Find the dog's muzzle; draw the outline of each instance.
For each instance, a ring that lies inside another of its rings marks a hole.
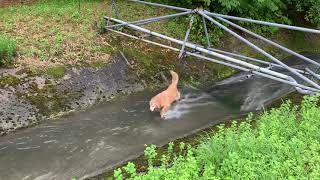
[[[160,111],[160,108],[154,107],[150,107],[150,111],[153,111],[151,112],[156,111]]]

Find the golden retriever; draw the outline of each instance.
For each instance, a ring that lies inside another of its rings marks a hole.
[[[172,82],[167,89],[155,96],[151,99],[149,104],[150,106],[150,111],[153,111],[157,109],[160,109],[160,112],[161,118],[164,118],[164,114],[168,111],[172,103],[180,99],[180,93],[178,90],[177,86],[179,79],[179,77],[177,73],[173,71],[170,71],[172,78]]]

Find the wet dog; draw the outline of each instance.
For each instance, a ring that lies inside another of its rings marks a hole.
[[[170,71],[170,73],[172,77],[172,81],[170,85],[169,85],[167,89],[155,96],[151,99],[149,104],[150,106],[150,111],[154,111],[159,108],[161,117],[164,118],[164,114],[169,110],[172,103],[180,99],[180,93],[178,90],[177,86],[179,79],[179,77],[177,73],[173,71]]]

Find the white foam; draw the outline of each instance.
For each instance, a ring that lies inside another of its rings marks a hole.
[[[210,96],[207,94],[203,93],[201,94],[187,94],[183,96],[182,97],[176,104],[172,106],[170,110],[166,113],[164,115],[164,119],[174,119],[182,117],[184,115],[189,113],[194,107],[205,106],[209,105],[214,103],[207,100]]]
[[[55,179],[56,175],[55,176],[53,172],[49,172],[45,174],[43,174],[35,178],[34,180],[44,180]]]

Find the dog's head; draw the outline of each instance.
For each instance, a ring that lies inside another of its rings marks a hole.
[[[160,109],[160,105],[153,99],[152,99],[149,104],[150,106],[150,111],[152,111],[152,112],[156,110]]]

